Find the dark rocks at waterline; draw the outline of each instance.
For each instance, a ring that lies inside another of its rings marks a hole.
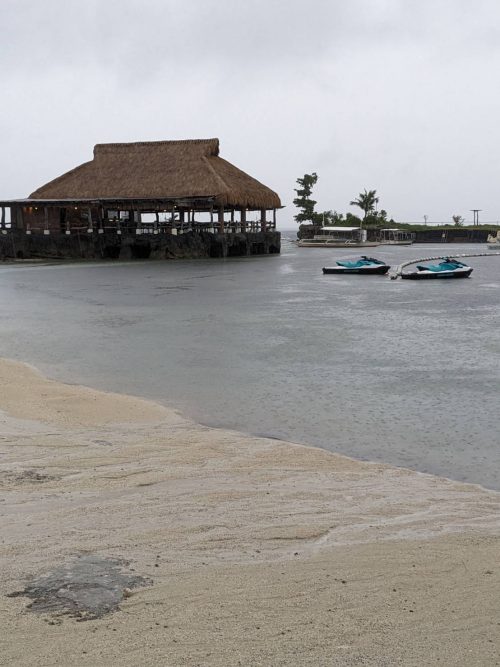
[[[31,611],[41,613],[64,614],[82,620],[96,619],[116,610],[122,600],[130,595],[132,589],[149,585],[151,582],[146,578],[122,571],[126,563],[116,559],[109,559],[94,555],[85,555],[74,560],[69,564],[58,567],[48,574],[36,579],[26,586],[24,590],[11,593],[8,597],[26,596],[33,601],[28,605]]]
[[[86,259],[90,260],[111,259],[129,260],[134,259],[175,259],[220,258],[255,255],[276,254],[280,252],[281,234],[275,231],[263,232],[216,234],[204,232],[189,232],[181,235],[161,234],[138,234],[124,230],[120,235],[113,231],[105,231],[101,234],[96,233],[76,232],[68,235],[63,233],[53,233],[46,235],[39,233],[27,234],[20,230],[9,230],[7,234],[0,234],[0,259]]]

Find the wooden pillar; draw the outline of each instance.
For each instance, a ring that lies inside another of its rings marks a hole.
[[[19,228],[23,229],[25,225],[24,218],[24,210],[22,206],[18,207],[20,208],[16,208],[16,217]],[[29,222],[26,222],[26,234],[31,234],[31,230],[30,227]]]
[[[5,208],[3,205],[1,208],[1,228],[4,229],[5,229]]]
[[[49,213],[48,208],[46,205],[44,208],[44,235],[48,235],[50,234],[49,225]]]
[[[237,230],[235,230],[234,219],[234,208],[232,208],[231,211],[230,219],[231,223],[230,228],[233,233]]]
[[[273,229],[276,230],[276,210],[274,207],[273,212]]]
[[[93,230],[92,214],[90,206],[87,210],[88,219],[88,223],[87,232],[92,234]]]
[[[220,233],[224,233],[225,228],[224,221],[224,208],[225,207],[221,206],[218,209],[218,217],[219,229]]]
[[[261,209],[260,222],[261,231],[264,232],[266,231],[266,209]]]
[[[59,225],[59,231],[62,233],[66,233],[67,227],[67,223],[65,215],[65,209],[66,208],[62,207],[58,209]]]
[[[18,206],[13,207],[15,208],[11,208],[11,216],[15,221],[17,227],[23,230],[24,226],[22,207]]]

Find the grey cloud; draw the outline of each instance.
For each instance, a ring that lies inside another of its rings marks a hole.
[[[349,201],[364,187],[379,189],[383,206],[398,219],[420,219],[425,212],[435,219],[445,219],[479,205],[491,220],[500,217],[495,195],[500,169],[495,155],[500,135],[497,125],[500,97],[498,92],[500,8],[494,0],[349,0],[246,0],[1,0],[2,39],[0,43],[0,81],[3,98],[0,108],[0,143],[2,151],[2,196],[22,196],[47,180],[90,157],[95,142],[219,136],[223,155],[278,191],[288,207],[281,214],[281,224],[291,223],[294,180],[308,170],[320,173],[317,196],[320,207],[346,210]]]

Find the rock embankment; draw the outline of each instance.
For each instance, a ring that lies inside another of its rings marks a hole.
[[[189,232],[181,235],[161,234],[140,234],[124,231],[119,235],[114,232],[95,233],[77,232],[70,234],[27,234],[20,230],[9,230],[8,233],[0,235],[0,258],[4,260],[13,259],[86,259],[90,260],[111,259],[175,259],[218,258],[257,255],[276,254],[280,252],[281,234],[275,231],[243,233],[217,234],[202,232]]]

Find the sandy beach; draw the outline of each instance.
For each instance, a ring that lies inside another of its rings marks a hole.
[[[201,426],[160,405],[138,399],[50,381],[25,364],[0,361],[0,595],[0,665],[140,665],[185,666],[482,665],[500,665],[500,494],[478,487],[384,465],[360,462],[318,449]],[[123,571],[142,578],[143,584],[124,590],[117,609],[96,618],[62,609],[41,610],[22,592],[34,580],[89,556],[120,564]]]

